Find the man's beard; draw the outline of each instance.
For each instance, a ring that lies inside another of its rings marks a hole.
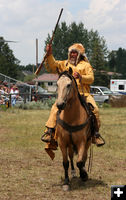
[[[76,59],[74,58],[70,58],[70,64],[75,65],[76,65]]]

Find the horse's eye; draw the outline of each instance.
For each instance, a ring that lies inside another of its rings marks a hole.
[[[68,83],[67,88],[70,88],[71,84],[69,84]]]

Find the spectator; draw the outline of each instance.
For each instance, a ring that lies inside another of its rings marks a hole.
[[[17,86],[15,86],[15,88],[16,100],[19,98],[19,90]]]
[[[14,106],[15,106],[16,102],[16,99],[18,94],[16,88],[16,87],[17,86],[13,85],[10,91],[11,97],[11,105]]]
[[[3,99],[4,92],[3,87],[4,86],[0,85],[0,105],[3,105],[4,103],[4,97]]]
[[[3,85],[0,85],[0,95],[4,95],[4,89]]]
[[[0,105],[4,105],[5,104],[4,99],[0,94]]]

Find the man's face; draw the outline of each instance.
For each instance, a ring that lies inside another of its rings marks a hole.
[[[75,65],[78,54],[78,52],[74,50],[73,49],[70,53],[70,63],[74,65]]]

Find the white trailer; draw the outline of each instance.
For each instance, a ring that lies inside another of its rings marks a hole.
[[[110,82],[110,90],[113,92],[118,92],[122,94],[125,94],[126,96],[126,80],[124,79],[111,79]]]

